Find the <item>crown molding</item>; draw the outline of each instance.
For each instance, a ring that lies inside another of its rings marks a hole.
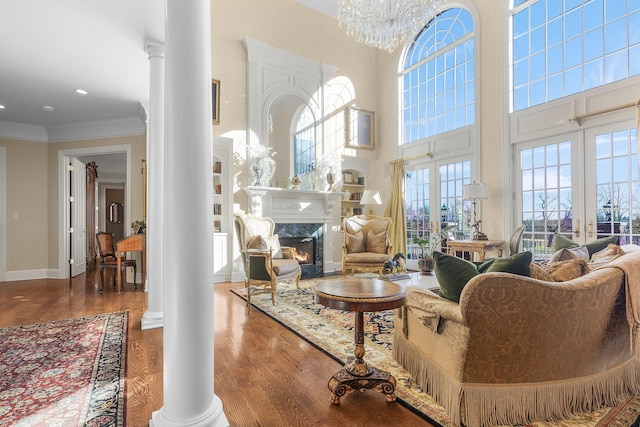
[[[47,132],[49,136],[48,142],[58,142],[105,138],[138,135],[144,134],[146,129],[146,125],[139,116],[110,120],[87,122],[70,125],[65,125],[47,128]]]
[[[25,140],[44,143],[48,142],[48,135],[45,127],[11,122],[0,121],[0,137],[12,139]]]
[[[46,143],[72,141],[138,135],[144,134],[146,130],[146,125],[141,117],[136,116],[124,118],[109,120],[87,122],[60,126],[46,127],[0,121],[0,137]]]

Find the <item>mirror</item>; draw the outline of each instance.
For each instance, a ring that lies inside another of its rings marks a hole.
[[[117,203],[115,202],[110,204],[109,209],[109,222],[116,224],[122,223],[124,216],[124,205],[121,203]]]

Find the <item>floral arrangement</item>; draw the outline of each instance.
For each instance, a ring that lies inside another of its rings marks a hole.
[[[250,165],[250,170],[253,177],[250,185],[269,186],[271,179],[275,173],[276,167],[276,163],[273,158],[278,152],[273,151],[273,147],[264,145],[257,143],[259,144],[249,144],[245,145],[248,164]],[[244,157],[240,153],[234,152],[234,163],[240,165],[245,163]]]
[[[456,226],[449,226],[441,229],[439,233],[431,233],[431,236],[429,238],[425,237],[418,237],[420,236],[413,237],[413,243],[421,247],[422,257],[431,258],[434,251],[438,248],[442,241],[444,239],[448,238],[448,232]]]
[[[132,221],[131,226],[132,230],[134,234],[139,234],[143,233],[146,228],[146,224],[144,220],[137,220],[133,222]]]

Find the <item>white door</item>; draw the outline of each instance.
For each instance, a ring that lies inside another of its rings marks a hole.
[[[71,277],[75,277],[80,274],[86,272],[86,171],[86,167],[83,163],[73,157],[70,161],[70,198],[69,202],[70,222],[70,227],[69,232],[71,253],[70,257],[71,261]]]

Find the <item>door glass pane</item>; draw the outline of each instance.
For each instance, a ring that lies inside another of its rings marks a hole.
[[[571,238],[572,228],[571,158],[571,142],[554,143],[522,150],[520,162],[521,166],[522,222],[525,227],[525,231],[523,235],[523,247],[525,251],[530,251],[536,256],[548,255],[552,250],[551,243],[555,232],[566,234]]]
[[[440,222],[440,229],[450,226],[455,226],[455,239],[462,239],[467,235],[468,237],[473,221],[473,211],[471,201],[463,201],[463,185],[471,183],[471,165],[470,161],[464,161],[440,166],[441,193],[440,204],[441,215]]]
[[[640,243],[640,183],[637,168],[636,142],[637,132],[635,128],[596,135],[595,139],[596,145],[596,186],[595,190],[596,204],[597,231],[596,238],[606,237],[615,234],[620,235],[620,244],[635,243]]]
[[[430,237],[430,227],[431,223],[430,206],[429,168],[406,172],[405,181],[405,202],[407,259],[418,259],[421,255],[421,248],[412,242],[414,237]]]

